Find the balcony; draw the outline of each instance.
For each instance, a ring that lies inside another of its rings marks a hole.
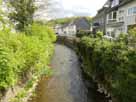
[[[110,26],[121,26],[124,22],[123,21],[121,22],[116,19],[110,19],[108,20],[107,21],[107,25]]]
[[[117,23],[117,19],[108,19],[107,22],[107,24]]]

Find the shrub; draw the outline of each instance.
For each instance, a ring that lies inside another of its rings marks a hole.
[[[0,49],[0,89],[7,88],[9,87],[7,86],[11,86],[14,85],[16,77],[15,77],[14,73],[14,69],[11,62],[11,57],[12,53],[8,50],[10,49],[7,49],[5,46],[5,48],[1,46]]]
[[[27,74],[31,72],[33,74],[37,74],[41,73],[41,70],[49,69],[47,66],[50,60],[51,56],[53,52],[53,47],[54,49],[53,43],[56,39],[56,38],[53,32],[47,27],[45,25],[33,24],[33,25],[26,29],[24,33],[14,33],[7,29],[1,30],[0,33],[0,90],[6,89],[14,85],[19,81],[20,81],[25,77],[27,77]]]
[[[89,36],[87,35],[91,34],[91,32],[86,30],[87,31],[83,30],[79,30],[76,35],[78,37]]]
[[[96,37],[102,38],[104,34],[102,34],[104,33],[99,31],[96,33]]]
[[[84,71],[90,76],[94,78],[98,82],[104,85],[105,88],[111,93],[112,93],[112,96],[117,98],[119,102],[136,102],[136,91],[135,93],[136,87],[136,63],[136,50],[134,46],[131,46],[125,42],[129,42],[133,41],[134,42],[136,38],[131,36],[135,34],[130,34],[126,36],[122,38],[117,38],[121,40],[114,41],[110,41],[105,39],[99,38],[95,38],[83,37],[78,45],[80,57],[81,55],[83,58],[84,67]],[[128,40],[131,38],[133,38],[133,40]]]

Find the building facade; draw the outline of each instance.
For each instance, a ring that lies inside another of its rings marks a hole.
[[[90,32],[90,25],[88,21],[87,22],[86,18],[79,18],[77,19],[72,21],[66,24],[59,26],[61,25],[58,26],[57,24],[55,28],[56,34],[57,34],[61,36],[76,36],[76,34],[80,31],[88,31],[89,30]]]
[[[106,8],[104,13],[102,17],[101,15],[98,21],[97,17],[98,19],[98,15],[102,14],[103,13],[102,9],[101,11],[98,11],[98,13],[95,18],[96,18],[96,21],[94,22],[98,22],[97,27],[99,31],[103,31],[106,37],[107,36],[112,37],[116,37],[120,34],[123,33],[127,33],[130,27],[135,26],[136,24],[136,1],[134,0],[108,0],[103,7],[105,7]],[[99,22],[104,22],[103,25]],[[99,21],[100,20],[102,21]],[[95,30],[95,27],[94,28]]]
[[[98,31],[100,31],[104,33],[107,31],[105,31],[106,29],[106,13],[107,9],[108,8],[104,7],[103,8],[99,10],[97,14],[93,19],[92,21],[93,25],[92,24],[93,28],[93,31],[91,32],[96,33]]]
[[[136,0],[125,0],[127,1],[125,4],[125,2],[121,4],[118,10],[118,21],[122,21],[123,23],[123,24],[120,30],[125,33],[127,33],[130,27],[132,26],[136,26]]]

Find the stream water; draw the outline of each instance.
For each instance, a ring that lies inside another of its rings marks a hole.
[[[30,102],[107,102],[104,97],[104,96],[100,94],[95,90],[97,89],[89,88],[85,85],[85,80],[84,80],[78,59],[78,58],[74,51],[67,47],[62,45],[56,44],[55,52],[51,65],[54,71],[54,73],[52,77],[50,78],[43,78],[39,83],[38,87],[36,91],[36,97],[32,99],[32,101]]]

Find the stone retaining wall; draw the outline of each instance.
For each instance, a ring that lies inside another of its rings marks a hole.
[[[78,49],[77,48],[77,44],[80,40],[80,38],[75,37],[71,37],[61,36],[57,36],[57,43],[63,44],[73,49],[74,50]]]

